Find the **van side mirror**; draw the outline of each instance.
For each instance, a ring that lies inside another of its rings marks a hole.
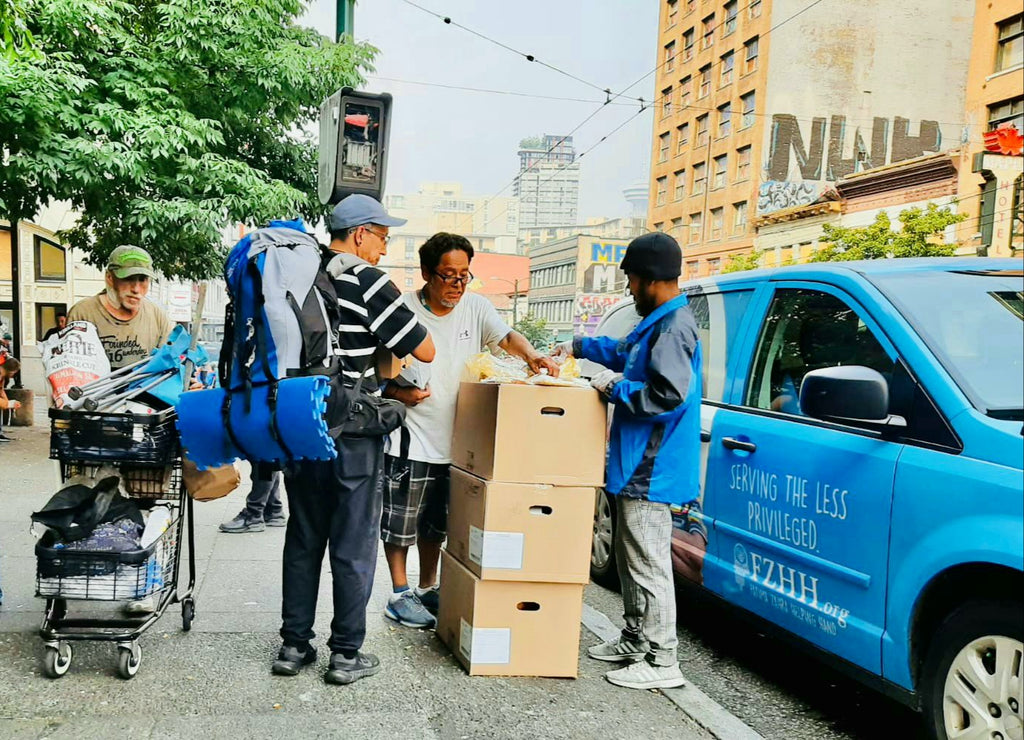
[[[801,385],[799,402],[802,413],[810,417],[830,421],[853,423],[875,427],[906,427],[906,421],[901,417],[888,414],[889,394],[888,383],[878,371],[862,366],[838,366],[809,372],[804,377]]]

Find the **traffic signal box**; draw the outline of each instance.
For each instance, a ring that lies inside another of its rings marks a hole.
[[[438,634],[471,675],[577,677],[583,587],[588,581],[596,485],[603,484],[607,407],[592,389],[505,384],[462,383],[455,423],[447,551],[443,553]]]

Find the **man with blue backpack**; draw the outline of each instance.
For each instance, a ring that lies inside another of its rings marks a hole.
[[[676,613],[671,548],[673,523],[670,506],[693,502],[699,495],[700,445],[700,413],[702,359],[695,318],[678,285],[681,268],[681,251],[675,239],[659,231],[632,240],[621,263],[642,322],[623,340],[606,337],[579,337],[556,347],[556,353],[585,358],[610,368],[595,375],[591,382],[609,401],[614,410],[608,455],[606,490],[615,496],[617,518],[615,549],[623,596],[625,628],[617,639],[589,648],[588,655],[593,659],[626,665],[605,675],[609,683],[638,690],[683,686],[684,680],[677,661]]]

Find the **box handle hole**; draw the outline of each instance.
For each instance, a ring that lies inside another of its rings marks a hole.
[[[531,506],[529,510],[532,515],[541,516],[546,516],[551,515],[553,511],[552,507],[543,505],[538,505],[534,506]]]
[[[517,609],[523,611],[529,611],[534,612],[540,610],[540,605],[536,602],[519,602],[517,605]]]
[[[548,406],[541,409],[541,414],[551,416],[565,416],[565,411],[563,408],[555,407]]]

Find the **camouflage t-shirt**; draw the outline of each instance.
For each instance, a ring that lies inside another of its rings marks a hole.
[[[164,343],[174,326],[163,310],[149,300],[143,300],[136,316],[129,320],[120,320],[111,315],[101,302],[98,294],[74,305],[69,313],[68,321],[87,321],[95,325],[110,363],[111,369],[115,370],[147,357],[151,351]]]

